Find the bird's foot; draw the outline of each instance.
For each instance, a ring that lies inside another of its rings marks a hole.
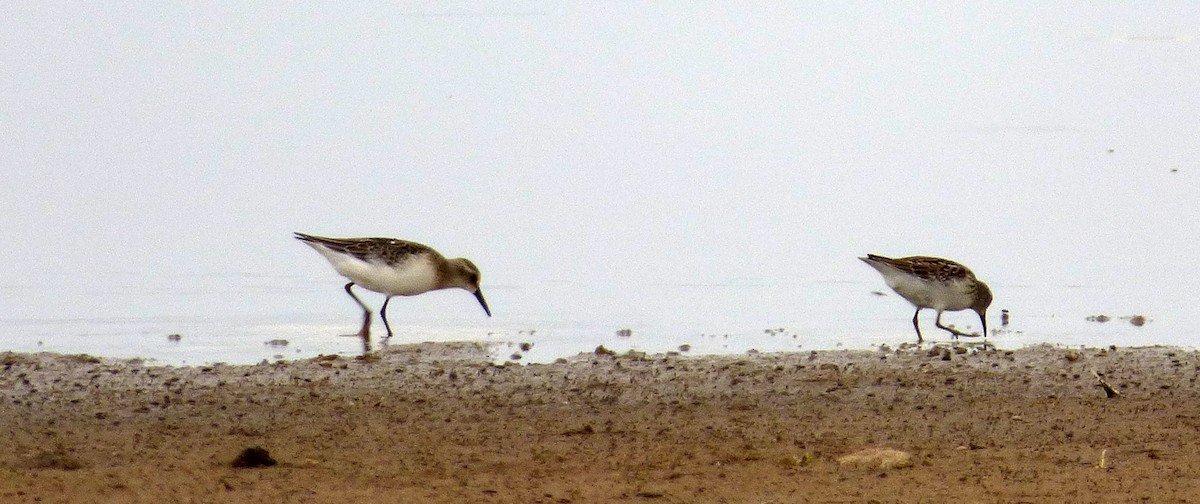
[[[969,337],[974,338],[983,337],[984,335],[980,333],[969,333],[961,331],[951,326],[939,326],[938,327],[948,332],[952,335],[952,339],[957,339],[960,337]]]
[[[369,331],[364,330],[357,335],[362,339],[363,345],[363,351],[364,355],[371,353],[371,347],[370,336]]]

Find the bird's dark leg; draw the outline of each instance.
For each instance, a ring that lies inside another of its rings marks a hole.
[[[957,338],[961,336],[974,337],[978,336],[976,334],[966,333],[953,328],[942,325],[940,318],[943,311],[939,311],[936,321],[936,326],[951,333],[953,338],[957,339]]]
[[[386,316],[386,312],[388,304],[392,296],[388,296],[382,306],[380,314],[383,321],[387,330],[387,338],[391,338],[393,334]]]
[[[363,320],[363,324],[358,335],[363,339],[365,351],[369,351],[370,346],[369,342],[370,338],[371,311],[369,309],[353,292],[351,287],[355,285],[352,281],[344,286],[346,291],[364,311]]]
[[[918,317],[921,309],[919,306],[916,311],[912,320],[915,329],[918,336],[918,344],[923,343],[923,339],[919,325]]]

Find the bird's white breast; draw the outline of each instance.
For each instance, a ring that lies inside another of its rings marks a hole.
[[[896,270],[894,274],[884,274],[886,283],[891,288],[914,305],[941,310],[956,311],[970,307],[972,303],[972,297],[968,289],[968,281],[954,281],[946,282],[928,281]]]
[[[432,256],[425,254],[412,255],[408,260],[390,266],[381,260],[365,261],[354,256],[340,253],[323,247],[316,247],[330,262],[338,272],[358,285],[370,290],[386,294],[407,296],[420,294],[436,288],[438,283],[437,266]]]

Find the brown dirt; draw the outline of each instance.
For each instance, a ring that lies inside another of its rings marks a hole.
[[[601,502],[1186,502],[1200,499],[1200,353],[1179,349],[1068,349],[1044,346],[1011,351],[941,351],[907,346],[891,351],[849,351],[716,357],[586,355],[549,365],[492,365],[473,344],[431,344],[392,349],[373,361],[339,358],[254,366],[152,367],[136,362],[44,354],[0,354],[0,502],[467,502],[578,503]],[[233,469],[231,462],[250,447],[264,447],[277,466]],[[905,463],[838,462],[852,455],[911,458]],[[1122,395],[1108,400],[1091,371],[1099,371]]]

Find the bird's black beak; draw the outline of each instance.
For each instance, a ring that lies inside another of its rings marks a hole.
[[[492,316],[490,310],[486,301],[482,293],[482,289],[477,289],[474,293],[474,295],[490,318]]]
[[[986,318],[986,312],[982,311],[978,313],[980,317],[983,329],[983,333],[982,334],[985,339],[988,336]]]

